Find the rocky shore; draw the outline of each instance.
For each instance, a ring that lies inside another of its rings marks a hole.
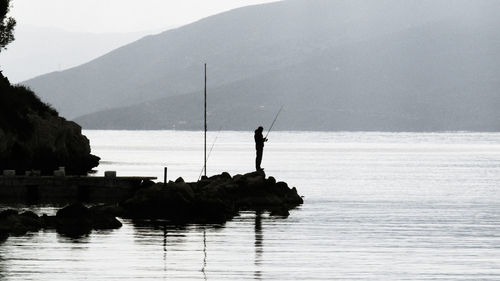
[[[230,220],[240,212],[246,210],[267,211],[276,216],[288,216],[291,209],[303,204],[303,199],[299,196],[295,187],[291,188],[284,182],[278,182],[272,177],[266,178],[265,172],[255,172],[231,177],[227,172],[208,178],[204,177],[200,181],[188,183],[181,178],[164,184],[151,182],[136,191],[132,197],[123,201],[114,204],[94,206],[89,208],[80,203],[74,203],[59,210],[55,216],[39,215],[29,211],[21,213],[15,210],[5,210],[0,213],[0,242],[10,235],[23,235],[28,232],[38,231],[42,229],[55,229],[60,234],[70,236],[78,236],[90,233],[94,229],[115,229],[121,227],[121,223],[116,217],[128,218],[142,220],[156,220],[161,219],[177,224],[200,223],[223,223]]]

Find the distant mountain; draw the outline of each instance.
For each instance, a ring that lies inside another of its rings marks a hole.
[[[268,125],[282,104],[285,108],[276,125],[276,129],[319,130],[434,131],[439,130],[467,130],[500,131],[500,78],[495,76],[500,72],[499,45],[491,44],[490,40],[500,42],[499,26],[481,24],[466,30],[457,31],[455,21],[449,21],[414,28],[375,39],[346,45],[324,51],[304,62],[268,72],[258,76],[209,90],[209,120],[211,129],[251,129],[259,124]],[[203,119],[202,110],[203,106],[202,91],[191,94],[165,98],[133,106],[104,111],[77,118],[77,122],[86,128],[117,129],[202,129]]]
[[[86,114],[76,120],[85,128],[126,129],[202,129],[202,62],[209,62],[209,119],[211,129],[249,129],[269,123],[280,106],[285,104],[285,110],[276,125],[277,129],[322,130],[373,130],[406,131],[467,130],[500,131],[500,93],[500,18],[500,2],[493,0],[456,0],[452,5],[446,0],[373,1],[365,0],[291,0],[239,9],[202,20],[196,23],[135,42],[78,68],[37,78],[26,82],[60,110],[72,116]]]
[[[16,27],[15,34],[16,40],[10,45],[6,51],[2,51],[0,58],[0,64],[2,67],[4,75],[8,77],[11,81],[16,83],[50,72],[64,70],[87,62],[113,50],[119,47],[137,40],[146,35],[146,32],[126,33],[110,33],[98,34],[77,32],[73,32],[52,28],[48,28],[25,25],[20,25]]]

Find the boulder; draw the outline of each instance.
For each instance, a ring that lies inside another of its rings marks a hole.
[[[8,236],[9,238],[9,233],[7,232],[3,232],[5,231],[0,230],[0,244],[7,240]]]
[[[121,228],[122,224],[112,213],[108,213],[106,210],[102,210],[96,209],[91,208],[91,214],[92,228],[96,230],[112,229],[116,229]]]
[[[42,223],[40,217],[34,213],[30,211],[26,211],[28,212],[21,213],[19,216],[22,224],[27,230],[28,231],[37,231],[41,229],[42,227]]]
[[[58,211],[56,215],[56,228],[59,233],[69,236],[79,236],[90,233],[92,229],[113,229],[120,228],[122,225],[113,214],[108,212],[104,209],[94,208],[90,209],[79,203],[72,204]]]
[[[55,216],[49,216],[45,214],[43,214],[40,219],[41,219],[41,223],[43,228],[50,229],[55,229],[57,226],[57,221]]]
[[[272,209],[270,212],[270,216],[284,217],[285,218],[289,216],[290,214],[288,209],[284,208],[279,208],[275,209]]]
[[[59,233],[69,236],[78,236],[90,233],[92,229],[92,223],[91,214],[90,210],[81,203],[72,204],[56,212],[56,228]]]
[[[0,233],[15,235],[23,235],[30,231],[37,231],[41,229],[42,224],[40,218],[35,214],[31,212],[27,212],[20,214],[14,210],[6,210],[1,212],[0,213]]]

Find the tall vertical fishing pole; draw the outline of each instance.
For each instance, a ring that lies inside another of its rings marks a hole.
[[[205,62],[204,67],[205,72],[204,85],[204,172],[205,176],[207,175],[207,171],[206,167],[207,161],[207,73],[206,69],[207,65]]]

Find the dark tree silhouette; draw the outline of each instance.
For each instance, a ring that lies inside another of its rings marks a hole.
[[[9,12],[10,8],[10,0],[0,0],[0,50],[5,49],[8,44],[14,40],[14,35],[13,33],[16,22],[12,17],[7,17],[7,13]]]

